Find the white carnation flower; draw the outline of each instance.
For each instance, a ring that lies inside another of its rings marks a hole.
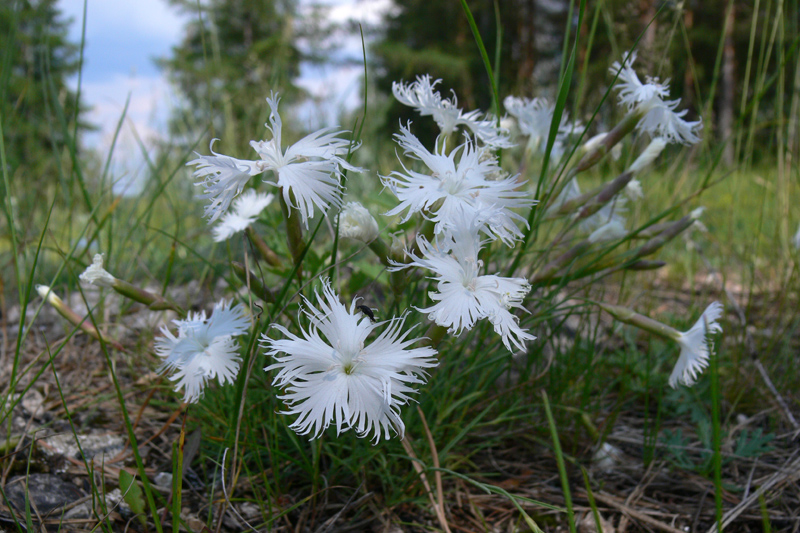
[[[512,343],[517,350],[526,351],[525,342],[535,340],[535,336],[520,328],[517,317],[510,311],[515,308],[527,311],[522,305],[522,301],[531,288],[526,279],[502,277],[494,275],[480,275],[484,264],[477,258],[483,245],[479,232],[482,222],[462,215],[460,219],[448,225],[446,232],[433,243],[428,242],[423,236],[418,236],[416,240],[422,256],[406,251],[411,262],[407,264],[396,264],[388,270],[398,270],[412,266],[426,268],[434,273],[433,279],[437,281],[437,292],[429,291],[429,296],[435,303],[430,307],[418,309],[440,326],[447,327],[449,332],[457,336],[464,330],[471,330],[477,321],[486,318],[493,324],[495,332],[500,335],[506,348],[513,352]]]
[[[228,239],[237,232],[243,231],[255,221],[263,210],[271,203],[274,198],[274,194],[269,194],[257,193],[254,189],[250,189],[236,198],[233,204],[233,209],[223,216],[220,223],[213,230],[215,242],[220,242]]]
[[[701,121],[690,122],[683,119],[688,110],[675,111],[681,100],[666,100],[669,96],[669,85],[668,80],[661,84],[658,78],[646,77],[646,83],[641,82],[632,66],[636,59],[636,52],[630,52],[623,57],[623,66],[618,62],[614,62],[609,70],[613,76],[618,74],[616,87],[619,91],[619,102],[631,111],[635,109],[644,114],[637,125],[639,131],[644,131],[653,136],[660,136],[673,143],[694,144],[700,140],[697,134],[702,127]]]
[[[374,323],[359,310],[355,298],[348,309],[340,301],[326,279],[323,283],[323,294],[316,293],[318,308],[306,298],[303,311],[311,321],[309,329],[296,336],[278,324],[273,324],[287,339],[272,339],[263,334],[261,342],[268,356],[274,357],[277,362],[265,368],[266,371],[278,370],[272,385],[286,390],[281,397],[289,407],[283,414],[300,416],[289,426],[299,434],[318,438],[333,422],[339,434],[351,428],[361,437],[371,434],[374,441],[390,438],[390,428],[402,438],[404,427],[399,408],[412,400],[411,394],[418,392],[411,386],[426,383],[426,369],[437,366],[436,351],[430,347],[408,348],[420,338],[408,339],[409,331],[402,332],[405,316]],[[383,328],[382,332],[367,345],[366,340],[374,331]]]
[[[216,377],[221,385],[233,382],[239,369],[238,345],[233,338],[247,332],[250,323],[244,308],[241,304],[231,307],[231,303],[223,301],[216,304],[210,318],[206,318],[205,312],[190,313],[187,319],[173,321],[177,328],[177,335],[173,335],[165,325],[161,329],[163,336],[155,340],[155,352],[165,360],[160,367],[158,372],[176,371],[169,379],[176,382],[175,390],[184,389],[184,401],[194,403],[198,401],[208,380]]]
[[[511,209],[528,208],[535,204],[528,191],[520,190],[522,184],[514,177],[508,177],[502,172],[494,158],[488,157],[469,140],[446,155],[444,145],[432,154],[406,127],[401,127],[401,134],[395,135],[396,140],[406,154],[415,159],[421,160],[428,168],[430,173],[420,173],[404,167],[404,172],[393,172],[388,176],[381,176],[384,186],[390,189],[400,201],[399,205],[385,214],[391,216],[407,211],[401,220],[407,221],[412,214],[419,212],[437,224],[434,232],[440,233],[445,225],[465,214],[469,218],[489,208],[494,208],[494,215],[486,221],[486,230],[510,245],[523,235],[516,222],[527,225],[526,219]]]
[[[718,302],[713,302],[706,309],[700,318],[690,330],[679,334],[676,340],[681,348],[680,356],[669,378],[669,385],[675,389],[680,382],[688,386],[694,385],[698,375],[708,366],[708,361],[712,347],[707,337],[712,334],[721,332],[722,328],[717,322],[723,313],[723,306]]]
[[[531,99],[509,96],[504,99],[504,106],[509,113],[516,118],[520,131],[529,138],[529,147],[533,150],[539,149],[544,150],[547,144],[542,142],[548,139],[556,105],[550,104],[546,98],[535,98]],[[563,112],[551,154],[557,160],[563,152],[569,136],[574,133],[578,133],[581,127],[580,122],[569,123],[567,113]]]
[[[262,159],[257,161],[239,160],[212,152],[213,156],[200,156],[186,165],[196,165],[194,176],[202,179],[204,194],[200,197],[210,199],[211,203],[205,209],[205,215],[211,223],[221,216],[228,208],[234,197],[240,193],[251,176],[271,171],[278,177],[275,183],[265,181],[281,188],[284,200],[292,209],[299,211],[304,225],[308,228],[308,219],[314,216],[316,207],[325,212],[331,206],[340,207],[342,202],[340,180],[343,169],[358,171],[362,170],[347,163],[344,158],[350,149],[357,149],[348,140],[338,137],[344,131],[337,131],[337,127],[325,128],[308,135],[283,151],[281,144],[282,121],[278,112],[279,97],[273,94],[267,100],[271,110],[268,123],[264,124],[273,137],[267,141],[250,141],[251,145]]]
[[[408,84],[393,82],[392,87],[393,94],[397,100],[405,105],[416,108],[422,116],[432,116],[444,136],[452,134],[458,126],[466,127],[479,139],[485,144],[495,148],[509,148],[514,145],[509,141],[507,131],[497,127],[495,120],[486,119],[480,120],[481,113],[476,110],[465,113],[459,108],[455,93],[451,99],[444,99],[434,88],[441,80],[432,81],[428,74],[418,77],[416,81]]]

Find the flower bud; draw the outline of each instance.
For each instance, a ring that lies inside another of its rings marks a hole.
[[[651,164],[660,154],[666,146],[667,144],[666,140],[660,137],[655,137],[650,143],[644,151],[633,163],[629,169],[630,173],[638,173]]]
[[[36,289],[39,295],[48,303],[64,318],[74,326],[80,329],[97,340],[101,340],[101,335],[94,326],[88,323],[71,308],[64,303],[62,299],[55,294],[49,286],[43,285],[36,285]],[[124,348],[118,343],[112,340],[106,340],[107,343],[119,350],[124,351]]]
[[[339,231],[341,237],[357,240],[367,244],[377,238],[379,230],[378,225],[374,218],[366,208],[358,202],[348,202],[340,214],[339,219]]]

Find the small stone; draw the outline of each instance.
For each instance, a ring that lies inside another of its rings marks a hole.
[[[173,476],[171,473],[161,472],[155,476],[154,480],[154,484],[160,487],[168,488],[172,487],[173,480]]]
[[[26,484],[26,476],[17,476],[11,479],[5,486],[5,495],[18,512],[24,513],[26,497],[30,499],[31,505],[35,507],[42,516],[80,499],[86,495],[74,484],[64,481],[60,477],[50,474],[30,474],[27,479],[27,488]]]

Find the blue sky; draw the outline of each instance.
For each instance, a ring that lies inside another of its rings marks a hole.
[[[137,137],[149,146],[166,134],[166,121],[176,96],[153,60],[170,55],[171,47],[180,42],[184,25],[189,15],[180,12],[162,0],[88,0],[86,11],[86,37],[82,78],[83,101],[92,108],[87,120],[100,127],[97,131],[86,135],[83,141],[86,146],[98,150],[103,156],[107,154],[116,125],[123,112],[126,100],[130,98],[126,121],[114,154],[114,169],[123,179],[120,188],[136,183],[136,177],[144,171],[144,159],[139,150]],[[336,110],[358,106],[357,85],[361,67],[314,67],[304,66],[298,83],[322,101],[329,102],[325,109]],[[329,18],[335,21],[357,20],[374,23],[391,4],[391,0],[318,0],[313,3],[330,5]],[[84,10],[84,0],[60,0],[59,6],[66,17],[74,19],[70,29],[70,40],[80,43]],[[320,115],[318,106],[299,110],[309,130],[329,124],[336,120],[335,112]],[[361,49],[359,39],[347,37],[340,40],[337,55],[360,57]],[[312,2],[302,1],[301,10]],[[71,81],[73,86],[77,85],[77,77]]]

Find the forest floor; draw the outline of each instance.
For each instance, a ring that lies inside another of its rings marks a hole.
[[[13,409],[0,428],[0,530],[92,531],[103,517],[106,530],[152,530],[152,523],[141,524],[119,487],[126,473],[137,474],[106,357],[99,343],[81,334],[65,339],[63,320],[45,306],[26,338],[17,369],[11,367],[19,323],[19,309],[3,309],[0,384],[8,384],[12,371],[23,377],[12,396]],[[712,453],[708,446],[708,427],[689,416],[661,422],[660,437],[652,434],[653,419],[640,407],[624,404],[614,412],[593,412],[594,422],[604,431],[603,446],[580,450],[567,463],[577,532],[596,532],[598,520],[604,532],[653,531],[680,533],[716,530]],[[800,384],[796,368],[759,351],[765,346],[797,353],[800,346],[797,329],[782,330],[779,317],[770,316],[775,299],[786,295],[768,293],[751,295],[743,335],[730,335],[727,345],[752,347],[726,380],[755,389],[755,399],[745,406],[723,402],[722,466],[721,470],[723,525],[727,531],[799,531],[800,523]],[[508,496],[487,492],[457,477],[429,475],[420,477],[415,490],[422,494],[430,489],[430,500],[418,499],[389,509],[381,505],[381,495],[357,485],[298,505],[306,494],[277,495],[273,504],[287,512],[266,531],[455,531],[525,531],[529,529]],[[112,333],[128,350],[111,355],[151,485],[167,500],[171,492],[172,449],[180,434],[183,407],[166,400],[164,379],[154,372],[158,362],[147,346],[157,319],[149,310],[123,316],[127,327]],[[507,445],[471,458],[473,471],[496,473],[489,479],[477,479],[519,496],[558,507],[558,511],[517,500],[544,531],[568,531],[565,498],[553,449],[542,442],[534,455],[522,425],[499,437]],[[241,476],[232,502],[219,485],[197,473],[210,470],[196,462],[210,460],[197,453],[204,435],[191,430],[185,440],[182,512],[185,527],[192,531],[248,531],[248,524],[263,524],[261,507],[248,494],[259,481]],[[655,307],[667,313],[694,297],[687,289],[664,289],[648,295],[662,303]],[[423,434],[408,438],[407,452],[426,446]],[[757,332],[781,336],[779,344],[763,342]],[[725,319],[733,329],[738,311],[729,308]],[[614,417],[613,425],[605,429],[603,417]],[[168,522],[171,508],[160,511]],[[435,512],[438,504],[444,508],[444,517]]]

